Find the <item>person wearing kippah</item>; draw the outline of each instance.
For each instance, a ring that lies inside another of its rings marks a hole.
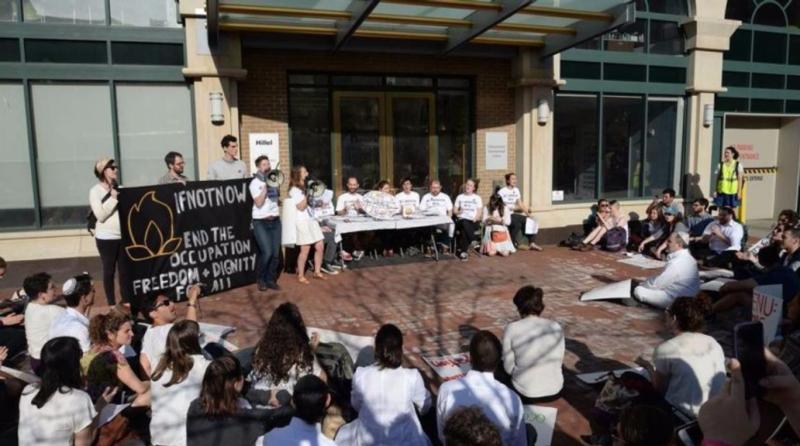
[[[95,288],[91,277],[87,272],[66,280],[62,287],[62,292],[67,306],[66,310],[54,319],[49,329],[49,339],[60,337],[73,337],[78,341],[82,351],[87,353],[91,346],[89,335],[89,312],[94,302]]]
[[[658,275],[650,278],[633,289],[633,298],[637,301],[663,309],[668,308],[676,298],[684,296],[693,297],[700,292],[700,282],[697,264],[687,248],[689,241],[688,232],[674,231],[667,240],[667,249],[669,253],[665,269]]]

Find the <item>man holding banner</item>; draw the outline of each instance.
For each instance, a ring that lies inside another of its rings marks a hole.
[[[251,181],[249,187],[250,193],[253,199],[252,215],[253,221],[253,231],[259,250],[256,265],[257,282],[260,292],[268,289],[281,290],[276,281],[280,261],[281,237],[281,224],[279,216],[279,190],[266,184],[266,175],[271,169],[270,161],[267,156],[263,155],[254,160],[257,173]]]

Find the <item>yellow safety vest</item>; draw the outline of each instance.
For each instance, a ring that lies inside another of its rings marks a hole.
[[[722,163],[718,177],[717,192],[722,194],[733,195],[738,193],[738,161],[734,161],[729,163]]]

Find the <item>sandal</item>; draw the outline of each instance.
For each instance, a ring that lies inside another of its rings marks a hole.
[[[313,275],[314,278],[321,280],[327,280],[327,278],[320,272],[315,272]]]
[[[298,282],[302,284],[306,284],[307,285],[311,283],[303,276],[298,276]]]

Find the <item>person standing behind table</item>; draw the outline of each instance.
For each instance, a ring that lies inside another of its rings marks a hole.
[[[221,180],[242,179],[247,177],[247,168],[244,162],[238,159],[238,145],[237,138],[231,135],[227,135],[222,138],[221,143],[223,153],[223,157],[215,161],[209,165],[207,173],[207,180]]]
[[[158,185],[167,184],[178,183],[186,185],[188,178],[183,175],[185,164],[183,157],[180,153],[174,151],[170,151],[165,156],[164,160],[168,170],[158,181]]]
[[[95,290],[91,276],[87,272],[66,281],[62,287],[63,294],[67,305],[66,311],[53,320],[49,332],[49,339],[66,336],[77,339],[84,353],[89,352],[91,345],[89,334],[89,312],[94,302]]]
[[[714,194],[714,203],[720,207],[726,206],[735,209],[739,207],[741,201],[744,182],[744,170],[741,164],[738,160],[739,156],[737,149],[733,146],[724,148],[723,159],[717,167],[715,174],[716,180],[716,191]]]
[[[478,242],[475,233],[479,230],[482,217],[483,204],[482,199],[479,195],[475,193],[476,184],[474,179],[468,179],[464,185],[464,192],[456,197],[453,213],[457,218],[456,222],[457,240],[457,252],[460,259],[464,261],[468,259],[468,249]]]
[[[89,200],[92,212],[97,219],[94,236],[101,260],[103,275],[103,286],[107,301],[110,306],[115,305],[115,286],[114,279],[117,267],[123,254],[118,206],[118,197],[119,193],[117,189],[118,169],[113,159],[107,158],[101,158],[95,165],[94,172],[99,181],[89,190]],[[119,279],[122,302],[126,304],[130,302],[130,295],[126,281],[126,272],[120,267]]]
[[[335,211],[338,216],[356,217],[365,213],[363,207],[363,196],[357,192],[359,188],[359,183],[357,177],[348,177],[346,184],[347,192],[343,193],[337,198]],[[343,260],[348,261],[355,260],[360,261],[364,254],[358,233],[343,234],[343,240],[346,249],[341,252],[341,256]],[[346,250],[347,249],[352,250],[352,255]]]
[[[531,211],[521,199],[521,193],[517,186],[517,176],[513,173],[507,173],[505,177],[506,186],[502,188],[498,192],[510,215],[511,221],[508,226],[511,239],[517,249],[541,251],[542,249],[539,245],[535,243],[535,234],[531,234],[529,238],[525,233],[527,218],[531,217]],[[521,238],[524,243],[518,246],[518,242]]]
[[[30,300],[25,310],[25,333],[27,340],[32,369],[36,372],[40,365],[40,352],[43,346],[47,342],[51,325],[65,310],[61,307],[52,303],[56,300],[55,286],[50,275],[46,273],[38,273],[24,279],[23,287]]]
[[[309,175],[305,165],[297,165],[292,168],[289,187],[289,195],[294,201],[297,208],[296,221],[296,229],[297,235],[296,244],[299,248],[299,253],[297,257],[297,272],[298,282],[307,285],[311,283],[305,277],[306,262],[312,245],[315,249],[314,258],[314,268],[313,277],[322,280],[327,280],[321,271],[324,249],[323,241],[324,237],[317,221],[312,218],[306,193],[306,180]]]
[[[266,186],[266,175],[271,169],[271,163],[267,156],[261,155],[255,161],[257,173],[251,181],[249,187],[253,202],[252,212],[253,232],[258,246],[257,265],[256,269],[258,288],[261,292],[268,289],[281,290],[276,282],[279,268],[282,232],[279,203],[279,189]]]

